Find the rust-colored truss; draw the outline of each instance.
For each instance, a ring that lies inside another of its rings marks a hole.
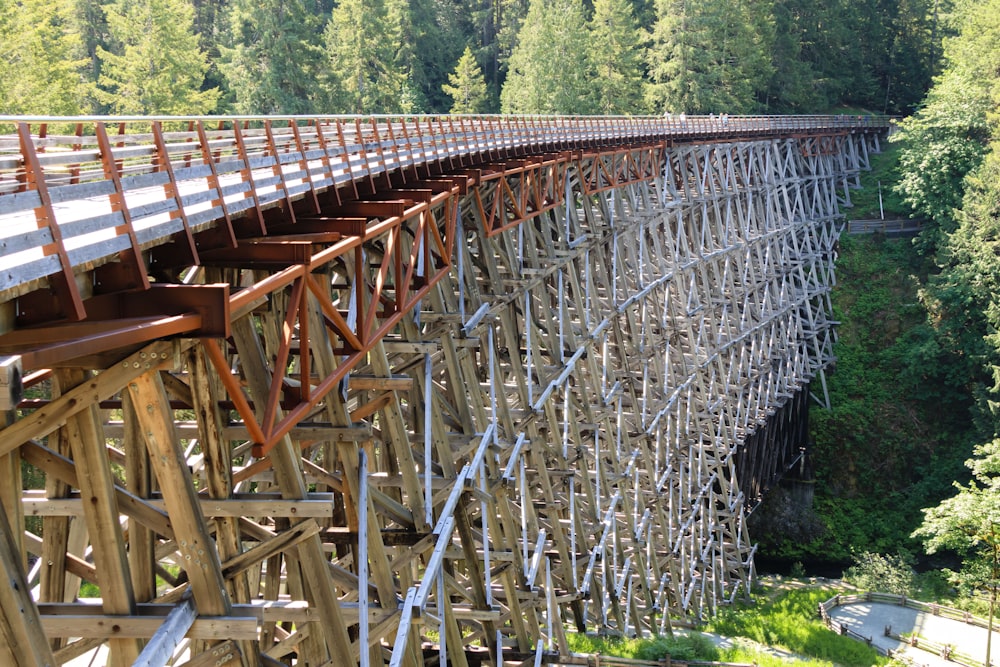
[[[657,171],[662,162],[665,143],[591,152],[585,152],[577,161],[583,192],[588,195],[596,194],[607,190],[654,179],[658,175]]]
[[[566,173],[572,153],[561,153],[553,156],[544,156],[494,165],[478,173],[478,187],[475,192],[474,201],[484,225],[487,235],[491,237],[501,232],[540,215],[564,203],[566,183]]]
[[[433,286],[450,271],[456,210],[461,187],[456,183],[439,192],[413,190],[412,194],[424,193],[422,201],[402,200],[357,202],[353,209],[387,213],[385,218],[373,218],[359,235],[336,239],[331,235],[340,235],[344,219],[326,220],[319,218],[302,220],[314,235],[328,222],[330,226],[323,241],[334,241],[314,254],[299,254],[297,260],[289,249],[312,245],[309,241],[289,242],[264,239],[237,249],[241,265],[265,248],[277,249],[270,260],[292,264],[234,296],[229,303],[234,318],[249,311],[263,298],[286,292],[287,302],[267,403],[260,411],[243,398],[238,379],[231,374],[224,351],[213,343],[205,346],[254,442],[254,456],[265,456],[275,444],[320,403],[400,320],[412,312]],[[311,362],[310,341],[308,299],[313,299],[322,311],[325,331],[342,357],[335,371],[317,375]],[[334,265],[345,269],[341,278],[348,280],[352,303],[333,303],[330,298],[330,287],[321,280]],[[293,364],[297,368],[294,379],[288,370]]]

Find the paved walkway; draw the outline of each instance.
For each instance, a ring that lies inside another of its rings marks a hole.
[[[955,667],[955,663],[949,662],[931,653],[911,647],[903,643],[884,636],[885,627],[890,625],[893,632],[900,634],[915,633],[922,638],[943,644],[947,644],[981,662],[985,660],[986,629],[900,606],[881,603],[859,602],[838,607],[830,611],[831,617],[846,625],[853,631],[872,639],[874,644],[882,648],[896,651],[903,648],[903,653],[917,664],[929,667]],[[991,662],[995,665],[1000,663],[1000,633],[994,630],[992,643]]]

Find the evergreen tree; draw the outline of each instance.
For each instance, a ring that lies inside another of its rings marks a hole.
[[[902,131],[893,138],[903,143],[900,159],[901,177],[896,188],[915,211],[930,219],[919,243],[932,254],[955,229],[965,190],[966,175],[976,170],[987,154],[991,134],[996,132],[989,113],[1000,104],[1000,13],[1000,0],[989,0],[971,6],[962,24],[961,34],[946,43],[946,68],[925,100],[923,107],[917,114],[899,123]]]
[[[221,49],[221,71],[227,82],[232,109],[238,113],[274,114],[313,113],[323,108],[322,97],[317,83],[321,69],[322,53],[320,44],[322,20],[309,0],[233,0],[230,9],[230,46]]]
[[[402,51],[404,69],[409,72],[410,86],[416,94],[416,104],[418,108],[432,112],[445,112],[451,107],[451,101],[443,88],[448,82],[451,71],[469,40],[469,10],[466,5],[455,0],[439,0],[432,2],[410,2],[408,18],[403,24],[403,43],[410,46]]]
[[[895,188],[919,215],[930,219],[922,240],[936,247],[940,242],[936,229],[951,232],[954,228],[954,214],[960,207],[963,195],[965,176],[979,165],[985,153],[989,132],[986,115],[990,102],[983,78],[970,77],[956,69],[944,74],[927,98],[924,107],[918,114],[900,122],[901,131],[896,139],[904,142],[900,157],[901,177]]]
[[[863,69],[869,73],[870,88],[853,86],[849,92],[850,100],[885,113],[910,112],[919,101],[930,82],[932,69],[931,24],[933,13],[932,0],[866,0],[855,4],[851,9],[856,12],[856,22],[853,27],[856,41],[853,47],[859,53]]]
[[[406,4],[400,0],[344,0],[334,9],[324,35],[325,51],[328,59],[329,87],[334,110],[339,113],[403,113],[413,111],[415,94],[409,83],[408,73],[404,68],[406,54],[402,52],[404,19],[406,15]]]
[[[219,68],[221,55],[220,48],[225,45],[230,30],[229,21],[228,0],[192,0],[195,13],[193,25],[193,29],[199,40],[199,48],[206,53],[209,64],[209,68],[205,75],[206,87],[217,87],[224,91],[227,84],[226,80]]]
[[[493,100],[498,100],[507,71],[509,58],[518,40],[518,35],[527,13],[529,4],[528,0],[479,0],[471,12],[474,33],[470,35],[480,47],[476,53],[478,60],[483,63],[490,95]]]
[[[167,114],[176,115],[209,113],[215,109],[220,94],[217,89],[201,90],[208,64],[205,55],[198,48],[196,35],[192,32],[193,10],[188,0],[119,0],[104,7],[114,52],[98,46],[97,54],[102,63],[99,85],[98,98],[116,114]]]
[[[992,631],[997,600],[1000,593],[1000,440],[994,440],[976,449],[975,457],[966,462],[973,472],[974,480],[967,487],[956,484],[958,492],[935,507],[924,510],[925,514],[924,522],[913,536],[923,538],[929,554],[944,550],[954,551],[962,558],[961,568],[956,572],[946,571],[952,580],[963,588],[965,593],[977,590],[987,592],[990,603],[990,629]],[[984,664],[991,664],[989,639]]]
[[[88,111],[87,100],[88,87],[84,77],[86,63],[84,46],[76,19],[72,0],[1,0],[0,5],[0,114],[76,114]]]
[[[454,71],[449,77],[449,84],[443,85],[443,91],[454,100],[449,113],[464,114],[486,113],[489,99],[485,82],[482,71],[475,59],[471,49],[467,46]]]
[[[647,92],[647,97],[653,108],[702,113],[717,112],[744,113],[758,108],[757,97],[765,88],[772,72],[770,52],[774,37],[774,27],[768,0],[740,0],[734,3],[727,0],[656,0],[657,18],[653,33],[653,45],[648,54],[652,83]]]
[[[788,113],[816,112],[827,107],[827,98],[819,83],[815,64],[807,59],[804,46],[806,32],[815,15],[802,5],[813,0],[775,0],[773,8],[775,23],[775,39],[772,48],[772,59],[773,73],[767,87],[763,105],[769,112]],[[827,30],[832,30],[831,26],[827,25]]]
[[[85,74],[88,85],[89,108],[97,110],[100,106],[95,99],[96,84],[99,77],[101,63],[97,53],[98,46],[107,46],[110,40],[105,13],[101,3],[84,0],[72,0],[74,5],[75,22],[79,24],[84,46],[84,56],[87,61],[85,68]]]
[[[642,111],[643,79],[642,47],[643,39],[634,18],[629,0],[595,0],[594,12],[590,27],[590,37],[589,50],[591,65],[596,76],[593,93],[597,112],[604,114],[634,114]]]
[[[501,111],[507,113],[582,114],[593,111],[591,89],[592,73],[589,68],[586,54],[589,47],[582,0],[532,0],[528,13],[519,35],[519,41],[510,58],[509,71],[501,92]]]
[[[817,94],[815,102],[819,107],[812,110],[824,110],[830,106],[850,102],[865,105],[876,94],[877,86],[870,69],[866,64],[860,42],[874,43],[875,39],[860,31],[858,27],[862,22],[860,4],[852,0],[799,0],[808,3],[797,13],[801,29],[802,59],[810,64],[813,74],[813,84]]]

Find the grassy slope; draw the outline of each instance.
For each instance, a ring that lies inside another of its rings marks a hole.
[[[882,203],[886,218],[909,217],[910,209],[893,190],[893,186],[898,180],[898,155],[902,145],[895,143],[883,142],[883,152],[872,157],[871,164],[872,170],[861,174],[863,188],[850,192],[853,208],[843,211],[850,219],[878,219],[880,215],[879,200],[879,187],[881,183]]]
[[[798,667],[866,667],[887,663],[874,650],[860,643],[829,631],[816,616],[817,605],[845,589],[826,584],[791,585],[777,580],[767,580],[758,591],[758,603],[752,606],[740,606],[722,612],[706,626],[707,631],[730,638],[744,638],[749,641],[734,641],[735,648],[719,648],[705,635],[696,632],[671,638],[663,637],[644,639],[601,638],[588,635],[569,635],[570,650],[579,653],[593,653],[648,660],[657,660],[669,655],[676,660],[711,660],[740,663],[754,663],[761,667],[778,667],[789,662],[754,645],[774,646],[802,657],[793,663]]]

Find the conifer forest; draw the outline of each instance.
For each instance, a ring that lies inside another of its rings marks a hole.
[[[952,0],[700,0],[147,0],[115,0],[101,3],[78,0],[4,0],[0,5],[0,112],[8,114],[113,114],[494,113],[629,114],[673,112],[702,113],[810,113],[845,104],[881,113],[908,114],[918,105],[940,63],[942,40],[959,29]]]

